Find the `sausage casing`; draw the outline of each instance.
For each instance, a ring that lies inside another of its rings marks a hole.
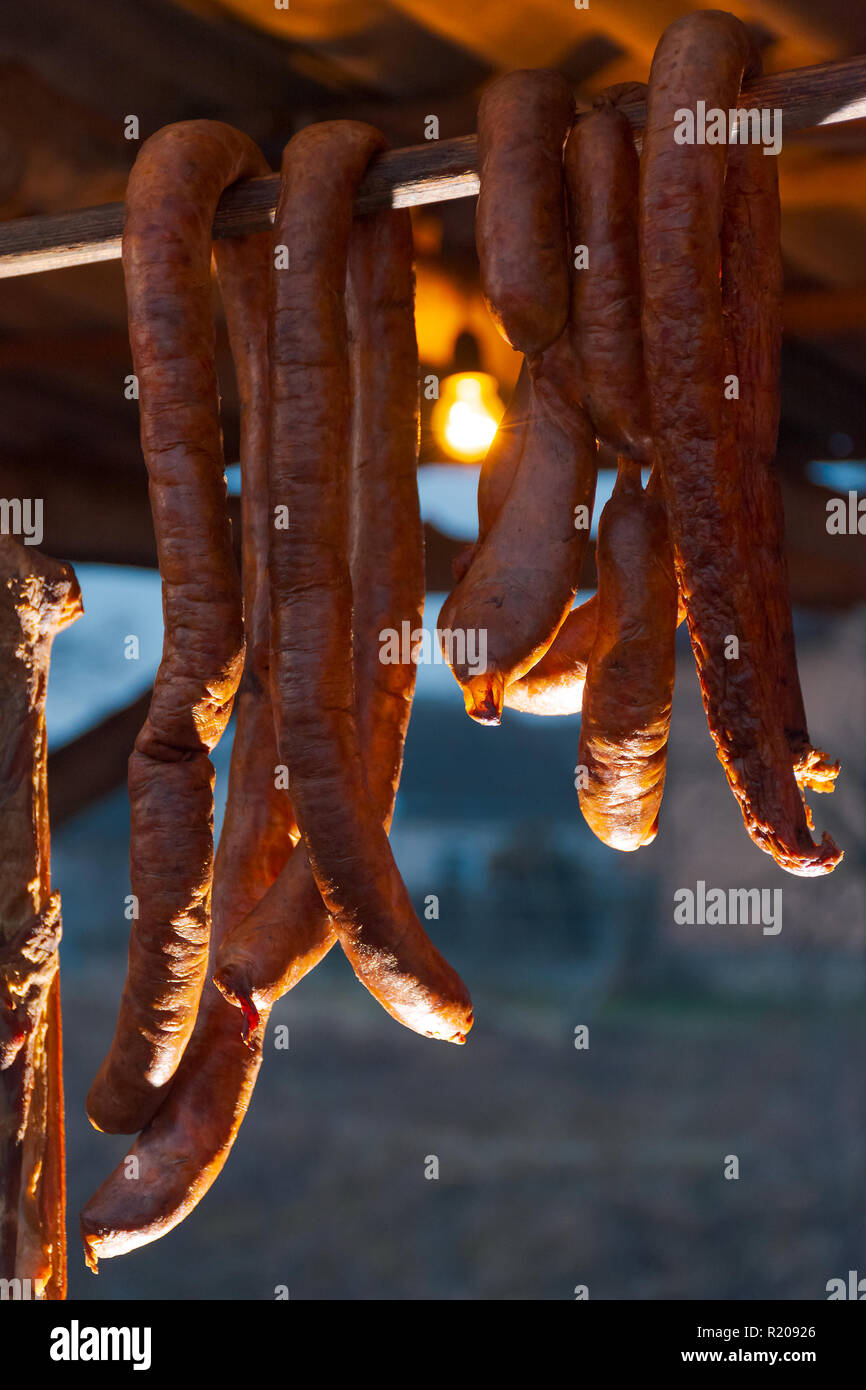
[[[763,671],[761,592],[755,589],[749,551],[756,530],[740,492],[736,433],[724,419],[726,359],[719,274],[726,151],[724,144],[679,144],[673,139],[678,110],[695,108],[697,100],[726,111],[734,107],[751,50],[745,29],[734,17],[710,10],[687,15],[670,26],[658,44],[651,71],[641,169],[640,231],[643,341],[653,427],[680,583],[711,736],[751,838],[787,871],[808,876],[830,872],[842,856],[827,835],[817,847],[811,838],[779,707]]]
[[[370,158],[384,145],[379,133],[359,122],[329,122],[300,132],[286,147],[275,227],[276,244],[289,248],[290,268],[272,274],[270,506],[288,508],[289,528],[271,532],[272,640],[280,752],[290,771],[293,804],[316,882],[356,974],[397,1021],[429,1036],[462,1043],[473,1019],[466,987],[428,939],[412,908],[366,779],[355,705],[352,652],[352,588],[348,556],[349,380],[345,288],[354,196]]]
[[[286,791],[276,786],[277,746],[269,686],[269,608],[265,572],[269,518],[267,502],[268,392],[267,347],[268,274],[272,256],[269,233],[218,242],[215,255],[241,397],[241,445],[244,606],[247,643],[245,671],[238,696],[225,817],[216,856],[213,901],[213,946],[260,901],[292,852],[293,819]],[[245,1047],[235,1012],[212,986],[205,986],[194,1030],[167,1097],[130,1150],[139,1167],[134,1181],[124,1160],[86,1204],[81,1216],[81,1232],[88,1264],[95,1271],[98,1259],[112,1257],[153,1241],[172,1230],[201,1200],[222,1170],[247,1109],[261,1063],[262,1031]]]
[[[619,454],[642,463],[652,462],[649,404],[644,371],[640,314],[640,270],[638,250],[638,199],[639,165],[631,127],[611,92],[602,95],[594,110],[575,123],[566,145],[565,174],[572,248],[585,248],[588,264],[572,269],[570,326],[582,400],[601,442]],[[624,93],[634,100],[634,83]]]
[[[191,1033],[207,966],[213,865],[213,770],[208,756],[225,729],[241,674],[244,654],[242,600],[227,511],[210,289],[211,223],[222,190],[237,179],[267,173],[263,158],[248,137],[219,122],[197,121],[165,127],[143,145],[129,179],[123,246],[133,364],[139,381],[142,447],[147,465],[163,592],[165,643],[150,708],[130,759],[131,887],[139,908],[130,936],[128,968],[114,1040],[88,1095],[88,1114],[96,1127],[112,1132],[135,1132],[152,1116],[168,1088]]]
[[[568,615],[576,593],[588,538],[597,471],[597,447],[591,425],[576,395],[573,356],[566,334],[530,364],[532,383],[528,425],[522,454],[509,491],[491,528],[481,543],[465,576],[445,602],[438,623],[443,652],[463,690],[468,714],[480,723],[499,723],[506,688],[530,670],[547,650]]]
[[[639,465],[623,460],[614,490],[600,517],[597,547],[598,592],[596,630],[588,665],[583,699],[578,766],[586,771],[586,783],[577,783],[581,810],[592,831],[609,847],[630,851],[652,842],[657,833],[659,809],[664,786],[675,669],[675,637],[677,622],[677,587],[664,504],[653,488],[642,489]]]
[[[811,744],[797,665],[785,545],[784,514],[780,485],[774,465],[780,403],[778,387],[781,347],[782,268],[777,164],[756,145],[735,145],[730,150],[726,179],[722,239],[722,282],[727,370],[738,378],[739,396],[728,404],[727,428],[734,434],[740,466],[740,483],[747,513],[756,520],[751,555],[757,588],[762,592],[764,669],[771,682],[770,698],[777,701],[800,790],[832,791],[840,765]],[[806,816],[811,829],[811,813],[806,806]]]
[[[476,237],[483,292],[494,320],[508,343],[526,354],[538,353],[551,345],[562,333],[568,316],[568,263],[562,207],[562,151],[573,113],[573,98],[567,81],[557,73],[544,69],[512,71],[497,78],[485,89],[478,111],[479,196],[476,217]]]

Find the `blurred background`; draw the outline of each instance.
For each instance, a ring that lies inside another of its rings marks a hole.
[[[68,1119],[72,1297],[268,1299],[283,1285],[294,1299],[572,1299],[577,1285],[608,1299],[824,1298],[827,1280],[866,1266],[862,1172],[866,1163],[866,899],[864,537],[826,532],[827,499],[866,492],[866,119],[791,136],[780,158],[786,291],[779,471],[785,500],[801,672],[813,740],[844,763],[835,796],[814,801],[815,820],[846,850],[843,864],[823,882],[787,877],[749,842],[708,738],[688,642],[681,636],[667,788],[658,840],[636,856],[617,855],[596,841],[579,816],[573,784],[578,721],[507,715],[498,731],[472,725],[446,669],[422,666],[392,842],[417,907],[435,894],[440,916],[426,925],[472,987],[478,1023],[465,1049],[439,1048],[399,1028],[365,995],[337,951],[273,1012],[291,1031],[288,1051],[268,1044],[254,1102],[223,1176],[188,1220],[165,1240],[87,1274],[74,1243],[76,1211],[130,1144],[90,1130],[83,1098],[113,1029],[126,955],[128,871],[127,755],[145,712],[162,642],[159,584],[134,403],[123,399],[129,363],[121,266],[116,261],[0,283],[0,496],[44,498],[45,549],[76,564],[87,616],[57,640],[48,702],[54,881],[64,900],[62,964]],[[564,1],[294,0],[285,11],[269,0],[42,1],[0,23],[0,217],[7,219],[119,200],[138,145],[123,138],[125,116],[138,115],[142,139],[167,122],[205,115],[235,123],[259,142],[275,167],[286,138],[312,120],[354,116],[381,126],[395,148],[424,142],[425,118],[436,114],[442,139],[471,132],[483,83],[512,66],[551,65],[567,74],[583,102],[612,82],[645,78],[662,28],[691,5],[675,0],[596,0],[583,12]],[[434,627],[455,554],[474,532],[477,462],[516,377],[517,361],[487,320],[478,289],[471,198],[415,211],[421,368],[441,379],[439,414],[425,403],[420,484],[427,533],[428,627]],[[866,52],[866,12],[851,0],[761,0],[729,6],[751,26],[770,72]],[[783,927],[675,925],[674,892],[706,886],[782,889]],[[228,461],[237,459],[237,404],[224,331],[218,336]],[[216,755],[218,800],[224,797],[231,729]],[[739,1180],[723,1178],[727,1155],[739,1156]],[[128,635],[139,637],[139,659],[124,658]],[[599,507],[613,479],[605,458]],[[228,468],[235,516],[239,470]],[[582,584],[595,583],[591,550]]]

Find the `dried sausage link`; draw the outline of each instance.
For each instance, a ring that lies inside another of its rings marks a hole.
[[[722,144],[679,144],[673,136],[679,109],[695,109],[697,100],[726,111],[735,106],[743,73],[751,55],[748,35],[738,19],[709,10],[683,16],[664,33],[652,63],[641,169],[640,233],[643,341],[654,439],[661,470],[678,573],[711,736],[751,838],[784,869],[803,876],[829,872],[842,857],[828,835],[815,847],[810,835],[779,708],[764,670],[762,591],[754,587],[749,554],[756,522],[744,507],[735,435],[725,422],[724,380],[726,363],[719,270],[727,148]]]
[[[569,327],[581,399],[601,443],[640,461],[650,459],[649,410],[642,356],[637,216],[639,165],[630,126],[618,106],[625,102],[645,99],[646,87],[632,82],[611,87],[599,96],[594,109],[574,124],[565,148],[565,176],[571,247],[575,257],[585,249],[589,262],[572,266]],[[587,665],[596,633],[598,603],[595,595],[568,615],[547,651],[530,671],[506,687],[504,703],[508,708],[541,715],[566,715],[581,711]]]
[[[570,329],[574,347],[581,398],[601,442],[625,457],[648,464],[652,459],[649,407],[643,361],[640,313],[640,271],[638,251],[638,200],[639,162],[630,125],[617,103],[619,89],[610,89],[600,97],[595,109],[575,123],[566,145],[565,175],[572,249],[586,255],[587,263],[572,268]],[[628,100],[636,100],[634,83],[623,89]]]
[[[214,947],[267,891],[292,849],[293,820],[286,792],[275,788],[276,738],[269,688],[269,609],[265,573],[269,520],[267,502],[267,309],[271,240],[270,233],[218,242],[215,255],[241,398],[241,436],[243,575],[247,645],[245,670],[238,697],[225,818],[216,856],[213,901]],[[170,1091],[131,1151],[138,1163],[139,1180],[130,1182],[123,1162],[88,1201],[80,1218],[87,1264],[95,1271],[98,1259],[119,1255],[167,1234],[193,1209],[213,1184],[228,1156],[248,1106],[261,1063],[260,1040],[245,1048],[237,1024],[237,1014],[212,986],[206,984],[194,1030]]]
[[[272,419],[270,477],[271,508],[288,508],[289,527],[271,531],[272,641],[280,752],[291,773],[292,799],[317,885],[356,974],[392,1016],[416,1032],[461,1043],[472,1024],[472,1009],[465,986],[428,939],[415,914],[366,781],[355,704],[352,653],[352,588],[348,558],[349,386],[345,285],[354,196],[370,157],[384,146],[380,133],[358,122],[330,122],[301,131],[286,147],[275,227],[276,244],[288,248],[288,269],[273,271],[270,342]]]
[[[729,428],[734,432],[740,465],[740,483],[747,511],[757,521],[751,556],[756,590],[763,593],[765,669],[771,682],[770,698],[777,700],[801,791],[831,792],[840,766],[811,744],[797,666],[784,535],[784,513],[780,485],[774,465],[780,405],[778,382],[780,372],[782,275],[777,164],[759,145],[739,145],[731,147],[726,178],[722,241],[723,308],[728,372],[737,375],[740,396],[729,404]],[[807,822],[812,829],[811,811],[806,807]]]
[[[591,425],[577,397],[573,353],[566,333],[550,349],[529,361],[531,384],[529,418],[523,450],[510,488],[494,522],[478,549],[466,574],[443,605],[438,624],[443,651],[463,691],[468,714],[479,722],[495,724],[500,720],[506,689],[533,667],[550,646],[572,607],[587,545],[597,470],[597,449]]]
[[[573,97],[567,81],[558,73],[543,69],[513,71],[497,78],[485,90],[477,113],[479,192],[476,220],[476,238],[483,292],[494,320],[507,341],[526,354],[535,354],[551,346],[564,330],[568,314],[568,264],[563,216],[562,152],[573,114]]]
[[[675,669],[675,637],[677,622],[677,587],[664,504],[654,488],[642,489],[639,464],[621,459],[616,487],[600,518],[596,553],[598,574],[597,625],[588,665],[583,699],[578,766],[587,779],[578,783],[579,803],[585,819],[598,838],[614,849],[632,851],[652,842],[657,834],[659,810],[664,786]]]
[[[594,595],[570,612],[549,648],[535,665],[525,674],[506,688],[504,702],[505,708],[541,716],[564,716],[581,712],[588,663],[597,628],[598,598]]]
[[[350,568],[353,591],[353,648],[357,717],[369,791],[388,829],[396,794],[416,674],[414,663],[380,662],[381,632],[401,632],[404,622],[414,631],[420,624],[424,598],[423,541],[417,490],[418,413],[417,386],[417,348],[414,334],[411,220],[402,210],[354,220],[348,261],[347,302],[351,380]],[[334,942],[335,936],[302,845],[262,901],[227,937],[218,955],[215,981],[227,998],[241,1008],[250,1026],[303,977],[320,941]]]
[[[455,581],[459,582],[468,571],[481,542],[495,521],[513,481],[523,450],[528,422],[531,387],[528,364],[524,358],[511,399],[480,469],[477,497],[478,519],[478,538],[459,553],[451,564]]]
[[[232,182],[268,171],[259,151],[246,136],[219,122],[197,121],[166,127],[144,144],[129,179],[123,246],[133,364],[139,382],[142,446],[147,465],[163,592],[165,643],[150,709],[130,760],[131,884],[139,911],[131,932],[128,969],[114,1040],[90,1091],[87,1111],[95,1127],[112,1132],[134,1132],[148,1121],[166,1094],[192,1030],[207,966],[213,863],[213,772],[208,755],[225,729],[242,671],[244,647],[240,582],[233,556],[226,500],[210,289],[211,224],[220,194]]]

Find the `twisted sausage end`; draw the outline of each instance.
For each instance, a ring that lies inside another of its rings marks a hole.
[[[788,847],[772,841],[767,845],[759,845],[770,853],[780,868],[798,877],[819,877],[831,873],[838,865],[844,856],[844,852],[838,848],[829,833],[824,831],[820,843],[811,853],[792,854]]]
[[[83,1217],[80,1223],[82,1244],[85,1262],[87,1267],[94,1275],[98,1275],[98,1257],[94,1245],[84,1227]]]
[[[795,776],[798,784],[802,790],[808,789],[820,794],[831,794],[835,788],[835,782],[841,769],[840,763],[833,759],[823,750],[809,746],[799,755],[794,767]]]
[[[504,676],[497,674],[483,674],[470,678],[465,684],[463,689],[466,711],[472,719],[483,725],[496,726],[500,724],[505,692]]]

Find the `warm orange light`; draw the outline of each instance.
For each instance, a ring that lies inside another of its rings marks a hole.
[[[465,372],[452,375],[443,380],[440,387],[440,396],[433,409],[431,420],[432,429],[439,445],[451,457],[467,463],[476,462],[486,455],[505,408],[499,396],[496,379],[485,373]]]

